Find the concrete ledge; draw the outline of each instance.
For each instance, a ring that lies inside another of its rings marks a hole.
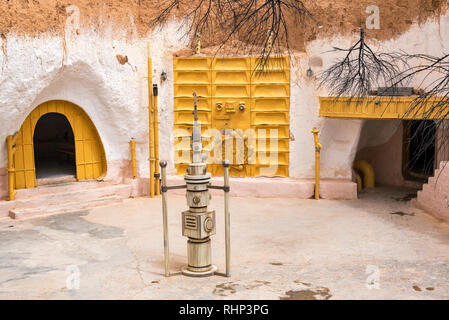
[[[320,198],[326,199],[330,199],[351,200],[357,199],[357,184],[349,180],[331,179],[325,179],[320,181]]]
[[[235,178],[231,177],[230,182],[231,191],[230,196],[247,197],[274,198],[293,198],[306,199],[314,197],[315,179],[272,178],[265,177],[249,178]],[[323,199],[357,199],[357,190],[356,183],[349,180],[327,179],[323,179],[320,183],[320,197]],[[133,196],[141,196],[149,194],[149,178],[142,178],[134,182]],[[169,186],[184,184],[184,179],[182,175],[167,175],[167,182]],[[223,185],[223,177],[212,177],[211,182],[214,185]],[[180,189],[170,190],[170,193],[182,195],[185,194],[185,190]],[[211,189],[212,195],[219,195],[223,192],[219,190]]]
[[[449,208],[443,208],[437,205],[433,204],[434,205],[430,204],[433,202],[425,202],[421,201],[418,199],[412,199],[411,202],[412,205],[420,209],[425,211],[429,214],[440,220],[445,221],[443,222],[449,223]]]

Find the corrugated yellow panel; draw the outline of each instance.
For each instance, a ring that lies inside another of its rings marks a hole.
[[[209,84],[211,81],[211,72],[209,71],[194,71],[185,70],[181,71],[175,71],[174,74],[174,82],[178,84]]]
[[[221,84],[217,85],[213,85],[212,88],[212,95],[216,98],[221,97],[225,98],[250,97],[250,85],[224,85]]]
[[[213,71],[212,74],[212,80],[214,84],[227,84],[231,85],[240,84],[249,84],[251,80],[251,74],[250,70],[233,71],[227,70],[221,70],[217,71]]]
[[[290,62],[288,57],[276,57],[269,59],[263,69],[259,63],[260,59],[252,58],[252,67],[255,71],[253,73],[251,85],[252,108],[251,111],[251,127],[256,131],[257,141],[257,165],[254,166],[254,175],[277,176],[288,176],[289,154],[289,135],[290,87]],[[271,145],[270,140],[271,134],[277,139],[277,145]]]
[[[232,71],[241,70],[251,70],[251,59],[246,57],[227,58],[223,57],[221,58],[217,58],[213,59],[212,65],[212,69],[215,70],[228,70]]]
[[[192,111],[177,111],[179,112],[175,112],[175,118],[174,120],[176,125],[187,125],[192,124]],[[198,112],[198,119],[201,123],[203,125],[209,125],[211,122],[210,116],[210,112]]]
[[[181,98],[175,98],[174,103],[174,111],[188,111],[192,112],[193,110],[193,98],[179,97]],[[197,106],[199,111],[211,111],[211,100],[207,98],[199,98],[197,101]]]
[[[408,111],[413,104],[417,96],[405,97],[380,97],[372,96],[372,97],[353,99],[342,97],[320,97],[320,116],[335,118],[375,119],[413,119],[417,120],[424,119],[449,119],[448,115],[439,114],[437,109],[431,115],[429,112],[441,98],[428,99],[425,103],[414,112],[408,113]]]
[[[248,164],[248,129],[276,129],[279,138],[276,150],[270,150],[274,145],[270,146],[268,133],[257,134],[257,140],[263,139],[266,143],[263,151],[276,151],[276,165],[281,169],[268,175],[288,176],[289,138],[290,82],[290,62],[288,57],[282,57],[270,58],[263,71],[258,64],[258,59],[246,57],[234,57],[232,58],[174,58],[175,81],[174,86],[175,105],[175,135],[178,139],[175,146],[178,161],[176,168],[180,174],[185,173],[186,165],[191,159],[190,145],[185,142],[179,142],[182,136],[190,136],[193,123],[193,103],[192,94],[195,90],[199,96],[198,107],[200,111],[208,111],[207,121],[202,114],[200,119],[213,129],[219,130],[222,138],[222,151],[221,158],[232,158],[233,162],[230,168],[230,175],[235,176],[253,176],[265,171],[261,170],[259,164]],[[223,175],[222,166],[218,164],[208,164],[208,169],[214,175]],[[210,140],[203,139],[204,150],[215,150]],[[239,153],[237,158],[236,149],[241,147],[243,142],[245,152],[243,156]],[[236,134],[240,136],[244,139],[240,139],[237,146]],[[180,133],[176,129],[187,129]],[[184,156],[181,160],[180,155],[184,150]]]
[[[210,70],[211,66],[211,62],[212,60],[211,58],[195,57],[193,58],[174,58],[173,60],[174,66],[174,70]]]
[[[65,101],[56,100],[43,103],[35,108],[25,120],[20,128],[16,142],[16,151],[14,157],[14,166],[16,171],[15,178],[16,189],[36,187],[36,180],[33,137],[35,128],[38,121],[43,115],[53,112],[63,114],[67,119],[72,127],[75,138],[75,144],[76,172],[78,180],[93,179],[100,178],[106,174],[106,159],[103,146],[97,131],[94,125],[86,113],[79,107],[72,103]]]

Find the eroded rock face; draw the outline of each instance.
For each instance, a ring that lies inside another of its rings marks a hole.
[[[121,181],[129,176],[128,171],[130,155],[129,142],[132,137],[137,141],[138,177],[148,176],[148,125],[147,42],[151,43],[153,82],[159,84],[160,158],[169,160],[168,172],[174,174],[173,119],[173,71],[172,58],[175,53],[190,48],[189,40],[179,28],[181,21],[175,19],[159,30],[152,32],[146,22],[157,6],[151,7],[151,1],[141,1],[142,7],[113,1],[106,7],[94,1],[77,0],[70,9],[66,1],[37,1],[19,6],[20,2],[0,4],[6,15],[0,20],[0,141],[18,131],[24,120],[33,109],[42,102],[58,99],[71,101],[85,110],[97,128],[105,149],[108,169],[106,179]],[[323,54],[333,47],[348,47],[353,41],[352,36],[330,37],[336,33],[352,30],[347,23],[355,14],[340,1],[320,1],[320,7],[310,10],[323,10],[320,32],[307,43],[307,53],[293,52],[291,68],[290,129],[293,138],[290,142],[290,176],[296,178],[312,178],[314,174],[313,140],[309,130],[315,126],[322,129],[320,139],[323,146],[321,168],[322,178],[351,179],[352,162],[356,153],[363,122],[319,118],[319,97],[327,94],[324,88],[317,91],[315,78],[306,79],[305,73],[309,65],[315,74],[329,66],[336,57],[335,53]],[[432,20],[420,25],[416,24],[420,16],[415,6],[409,5],[416,0],[405,0],[391,3],[395,8],[404,13],[400,17],[412,22],[410,31],[394,31],[397,38],[377,43],[386,51],[395,49],[439,55],[449,39],[444,29],[449,19],[447,14],[440,16],[441,24]],[[6,176],[7,156],[5,148],[0,148],[0,199],[7,193]],[[426,9],[421,10],[423,17],[431,17],[442,6],[430,7],[431,1],[420,1]],[[381,32],[389,18],[382,14],[390,3],[384,0],[379,5],[381,11]],[[335,10],[347,14],[340,25],[338,16],[332,15]],[[376,37],[375,31],[371,30],[370,37]],[[161,81],[163,71],[167,80]],[[333,16],[336,20],[325,20]]]

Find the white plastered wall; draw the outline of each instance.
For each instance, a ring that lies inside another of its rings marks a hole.
[[[5,53],[0,50],[0,140],[5,141],[6,136],[17,131],[28,114],[40,103],[55,99],[68,100],[82,107],[88,114],[96,126],[104,145],[108,164],[108,179],[119,179],[121,161],[130,159],[129,141],[132,137],[137,140],[138,173],[140,177],[148,177],[148,127],[147,42],[151,42],[151,53],[153,65],[153,83],[159,84],[160,158],[169,161],[169,173],[174,173],[173,129],[173,52],[186,48],[188,39],[182,38],[183,32],[178,31],[179,23],[171,22],[167,26],[148,35],[145,39],[126,37],[111,30],[107,30],[99,34],[90,29],[81,29],[77,32],[66,32],[64,45],[63,37],[44,35],[35,38],[18,36],[13,34],[6,35]],[[316,90],[317,81],[304,76],[310,57],[320,57],[323,61],[323,67],[312,67],[314,75],[331,64],[337,55],[327,53],[333,46],[348,47],[357,37],[352,38],[334,37],[330,39],[319,39],[309,43],[306,52],[292,58],[290,127],[292,140],[290,144],[290,176],[297,178],[312,178],[314,173],[314,149],[311,131],[314,126],[321,130],[320,141],[323,145],[321,166],[323,178],[351,179],[351,169],[364,120],[347,120],[319,118],[319,95],[326,96],[325,89]],[[440,24],[430,21],[420,26],[416,25],[398,38],[382,43],[373,43],[372,47],[384,50],[400,50],[440,55],[445,49],[445,44],[449,44],[449,16],[440,17]],[[8,166],[5,144],[0,149],[0,169]],[[129,62],[123,65],[118,62],[116,55],[127,56]],[[161,82],[160,75],[165,70],[168,80]]]

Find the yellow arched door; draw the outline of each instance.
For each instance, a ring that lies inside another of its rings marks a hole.
[[[13,163],[15,175],[15,189],[28,188],[36,187],[36,180],[34,152],[33,137],[37,121],[44,115],[48,113],[58,113],[64,115],[70,123],[74,134],[75,144],[75,152],[76,174],[78,180],[101,179],[106,174],[106,161],[104,149],[98,133],[93,123],[85,112],[78,106],[70,102],[59,100],[55,100],[40,104],[31,112],[22,125],[15,139],[15,150],[13,159]]]

